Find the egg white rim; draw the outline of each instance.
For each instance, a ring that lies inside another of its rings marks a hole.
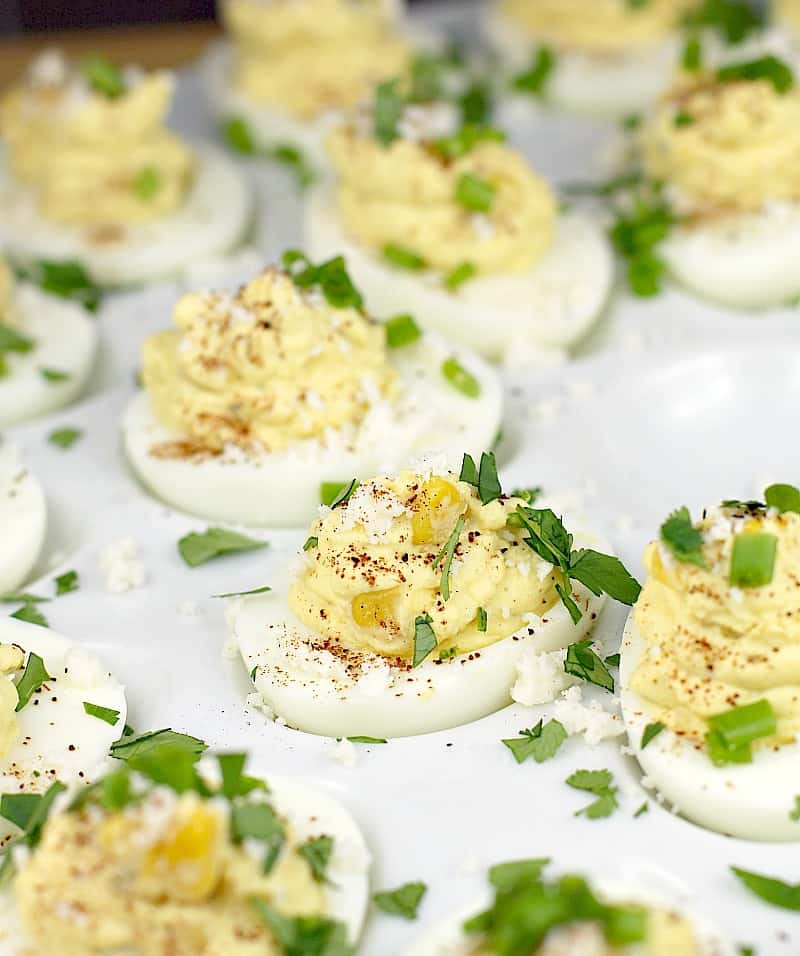
[[[0,556],[0,593],[7,593],[14,590],[28,578],[42,552],[47,525],[47,503],[42,483],[26,467],[17,447],[0,436],[0,462],[8,457],[9,473],[18,475],[18,482],[12,495],[0,499],[0,515],[4,516],[2,541],[8,542],[9,536],[14,546],[9,550],[7,559]],[[5,553],[5,547],[0,548]]]

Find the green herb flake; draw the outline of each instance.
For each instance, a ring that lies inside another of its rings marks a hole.
[[[640,817],[649,811],[649,805],[646,800],[637,810],[633,815],[635,819]]]
[[[373,897],[373,902],[382,912],[392,915],[396,915],[411,921],[416,919],[419,906],[427,890],[426,884],[419,881],[404,884],[395,889],[376,893]]]
[[[647,747],[649,743],[665,729],[665,726],[662,722],[658,721],[657,722],[649,723],[644,729],[641,740],[640,749],[643,750]]]
[[[83,709],[87,715],[92,716],[105,722],[114,727],[118,723],[120,715],[119,711],[99,705],[88,702],[83,702]]]
[[[764,14],[756,10],[748,3],[741,0],[704,0],[683,17],[683,26],[690,28],[707,28],[716,31],[728,44],[735,45],[741,43],[748,35],[762,27],[765,22]]]
[[[303,289],[318,287],[329,305],[335,308],[353,308],[359,310],[363,307],[363,297],[354,284],[347,270],[344,256],[336,256],[317,265],[312,264],[303,253],[295,249],[289,249],[283,255],[282,260],[284,268],[297,287]]]
[[[83,437],[83,430],[72,427],[62,427],[51,431],[48,435],[48,441],[52,444],[64,450],[67,450]]]
[[[495,864],[489,868],[488,877],[490,884],[498,891],[502,893],[508,892],[520,885],[540,878],[544,869],[550,862],[550,858],[532,858]]]
[[[30,592],[22,591],[20,592],[10,592],[0,596],[0,603],[24,603],[28,604],[47,603],[51,601],[51,598],[37,595]]]
[[[620,653],[614,653],[604,658],[604,662],[607,666],[612,667],[620,667]]]
[[[54,781],[43,794],[21,793],[3,794],[0,798],[0,816],[14,824],[23,832],[19,840],[34,848],[39,842],[43,828],[55,799],[67,789],[58,781]]]
[[[87,310],[93,312],[99,307],[103,293],[93,280],[82,263],[76,260],[57,261],[53,260],[39,260],[30,269],[23,272],[22,276],[40,287],[45,291],[60,297],[78,302]]]
[[[137,197],[143,201],[147,202],[155,198],[162,188],[162,179],[159,170],[153,166],[147,166],[140,170],[134,178],[131,184],[132,190]]]
[[[800,514],[800,489],[794,486],[787,484],[773,484],[766,488],[764,493],[766,505],[770,508],[774,508],[781,513],[791,512]]]
[[[613,784],[613,775],[608,769],[601,770],[579,770],[570,775],[566,782],[571,787],[594,794],[596,798],[594,802],[577,811],[575,815],[583,815],[590,819],[596,819],[609,816],[618,806],[616,795],[618,790]]]
[[[471,262],[463,262],[457,266],[450,272],[445,275],[444,280],[445,287],[451,292],[455,292],[465,283],[474,277],[478,273],[476,268]]]
[[[13,618],[24,622],[43,627],[49,627],[47,619],[34,603],[26,603],[9,616]]]
[[[334,838],[325,834],[311,839],[297,847],[298,854],[305,859],[310,869],[313,880],[318,883],[327,883],[326,871],[334,848]]]
[[[265,152],[266,157],[284,166],[293,174],[298,190],[303,191],[313,184],[317,178],[316,170],[300,149],[289,143],[280,143]]]
[[[49,368],[41,368],[39,371],[42,378],[50,384],[57,384],[69,381],[71,377],[70,373],[65,372],[57,369]]]
[[[539,97],[543,96],[548,81],[556,65],[556,56],[552,49],[546,46],[541,46],[535,53],[531,66],[525,71],[515,76],[512,81],[512,88],[518,91]]]
[[[795,797],[795,803],[793,809],[789,813],[789,818],[794,822],[800,822],[800,794]]]
[[[80,584],[78,572],[74,570],[70,570],[63,573],[55,578],[55,595],[59,596],[79,590]]]
[[[0,322],[0,353],[13,352],[22,354],[28,353],[34,349],[35,345],[35,341],[23,335],[11,326]]]
[[[285,916],[262,900],[253,898],[250,903],[275,937],[283,956],[354,956],[354,947],[349,944],[347,927],[343,923],[320,916]]]
[[[349,501],[358,486],[358,479],[351,479],[351,481],[343,484],[331,482],[324,482],[321,487],[321,497],[322,503],[328,505],[332,510],[345,504]]]
[[[775,91],[781,95],[790,90],[794,84],[794,75],[790,66],[775,56],[770,54],[742,63],[726,65],[717,69],[716,74],[718,80],[722,82],[732,82],[765,80],[772,84]]]
[[[18,701],[14,711],[19,712],[28,704],[32,696],[36,692],[47,682],[53,680],[46,670],[43,659],[34,652],[30,652],[23,672],[16,685]]]
[[[252,538],[237,532],[217,527],[210,527],[204,532],[192,532],[178,540],[178,550],[185,563],[190,567],[196,567],[210,561],[226,555],[261,549],[268,546],[268,542]]]
[[[706,563],[703,554],[703,538],[701,533],[692,523],[689,510],[684,506],[672,513],[660,527],[660,539],[675,559],[683,563],[691,563],[701,568],[706,568]]]
[[[121,69],[106,58],[97,55],[86,58],[81,65],[83,74],[92,90],[112,100],[122,97],[127,91],[127,86]]]
[[[747,588],[764,586],[772,582],[778,541],[775,535],[762,533],[741,532],[734,538],[730,564],[729,582],[732,587]]]
[[[451,356],[444,360],[441,367],[442,375],[454,388],[470,399],[477,399],[481,393],[481,386],[479,380],[460,363],[456,358]]]
[[[613,693],[614,687],[614,680],[604,663],[591,647],[591,640],[587,639],[568,646],[564,662],[564,672],[592,684],[593,684]]]
[[[240,843],[247,839],[256,841],[264,845],[266,851],[261,871],[266,875],[272,870],[285,843],[286,835],[282,822],[271,805],[265,801],[253,802],[235,803],[231,809],[231,838],[236,843]]]
[[[236,592],[229,592],[212,595],[213,598],[220,599],[257,595],[270,592],[273,589],[269,586],[261,586],[259,587],[248,590]]]
[[[683,69],[688,72],[697,72],[702,69],[703,63],[703,54],[701,40],[697,35],[692,35],[687,40],[684,47],[682,55],[681,64]]]
[[[450,597],[450,575],[452,563],[459,539],[465,524],[465,520],[462,516],[457,522],[446,543],[437,556],[432,566],[433,571],[441,564],[442,568],[440,583],[440,592],[445,603]]]
[[[503,739],[502,743],[510,750],[518,764],[522,763],[532,757],[537,763],[541,763],[555,756],[568,735],[564,727],[558,720],[553,719],[544,724],[541,719],[533,728],[520,730],[520,736],[516,738]]]
[[[303,548],[303,552],[308,552],[314,549],[318,548],[319,540],[317,536],[309,536],[304,543]]]
[[[126,726],[121,738],[112,744],[110,750],[111,756],[119,760],[125,761],[160,750],[165,747],[182,750],[195,758],[199,758],[207,748],[205,742],[198,738],[172,730],[168,728],[136,734],[124,732],[131,729]]]
[[[495,194],[495,187],[487,180],[477,175],[468,172],[462,174],[456,182],[455,199],[457,203],[470,212],[487,213],[491,210]]]
[[[354,736],[348,736],[346,739],[352,743],[369,744],[377,745],[382,744],[387,744],[387,738],[378,738],[365,735],[356,735]]]
[[[243,753],[227,753],[216,755],[222,779],[222,793],[229,801],[257,790],[268,792],[268,787],[264,781],[254,777],[246,775],[243,771],[247,761],[247,755]]]
[[[752,759],[751,745],[757,740],[775,735],[777,728],[777,719],[769,700],[763,699],[740,706],[708,718],[709,731],[706,737],[706,744],[710,759],[716,766],[724,766],[731,763],[749,763]]]
[[[790,884],[783,881],[733,866],[731,870],[744,885],[753,893],[761,899],[777,907],[800,912],[800,884]]]
[[[488,617],[487,612],[482,606],[477,609],[476,621],[477,619],[477,630],[484,633],[487,631],[488,623]]]
[[[411,314],[400,314],[387,320],[385,324],[387,347],[392,348],[401,348],[418,341],[422,335],[422,331]]]
[[[258,147],[247,123],[242,117],[230,117],[223,121],[221,129],[221,136],[226,145],[233,151],[241,155],[252,156],[258,152]]]
[[[673,119],[673,123],[675,127],[680,128],[693,125],[695,121],[694,117],[687,112],[681,110],[676,113]]]
[[[387,262],[396,267],[409,271],[422,271],[427,267],[427,263],[425,259],[412,250],[395,243],[388,243],[383,248],[383,255]]]
[[[404,101],[398,90],[398,83],[395,79],[381,83],[376,87],[373,102],[373,121],[375,137],[385,148],[400,137],[399,124],[402,118],[404,109]]]
[[[429,144],[429,148],[444,159],[450,161],[462,158],[470,152],[479,144],[483,142],[506,142],[506,133],[492,127],[481,125],[467,124],[454,135],[436,140]]]
[[[438,645],[433,629],[431,625],[432,620],[429,614],[425,613],[415,618],[415,632],[414,636],[412,666],[416,668],[429,656]]]

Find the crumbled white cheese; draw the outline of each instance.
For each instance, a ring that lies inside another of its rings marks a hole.
[[[553,701],[565,690],[575,684],[575,679],[564,671],[564,650],[559,650],[543,653],[527,645],[518,659],[516,667],[516,679],[511,691],[511,696],[514,701],[525,706],[533,706]]]
[[[250,710],[260,711],[268,720],[275,720],[275,714],[271,707],[266,703],[258,692],[254,692],[247,695],[245,701],[245,707]]]
[[[358,751],[354,743],[346,738],[342,738],[341,740],[335,743],[333,747],[329,747],[328,752],[331,759],[345,767],[351,769],[356,766],[358,759]]]
[[[744,598],[744,592],[740,588],[734,587],[730,587],[729,592],[730,598],[736,603],[741,603]]]
[[[146,579],[146,571],[140,556],[139,544],[133,537],[126,537],[118,540],[109,545],[100,553],[100,566],[105,574],[105,581],[107,590],[113,593],[122,593],[142,587]]]
[[[341,510],[341,526],[344,531],[358,524],[362,525],[370,540],[375,541],[386,536],[391,529],[395,519],[408,511],[402,501],[385,487],[370,482],[359,485],[348,500],[347,507]]]
[[[561,722],[570,735],[582,733],[588,745],[594,745],[605,739],[616,737],[624,733],[624,726],[619,716],[604,709],[598,701],[591,701],[587,706],[582,699],[582,688],[576,685],[567,689],[556,703],[554,709],[554,717]]]

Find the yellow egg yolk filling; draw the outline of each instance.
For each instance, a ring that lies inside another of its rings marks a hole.
[[[352,108],[378,83],[402,72],[410,59],[411,51],[406,41],[395,32],[389,4],[378,0],[355,3],[348,0],[228,0],[222,7],[223,19],[235,42],[234,82],[241,92],[257,101],[273,106],[303,121],[311,121],[327,111]]]
[[[676,30],[682,14],[694,4],[694,0],[651,0],[635,5],[624,0],[506,0],[500,0],[500,10],[533,42],[552,46],[558,50],[572,50],[600,56],[613,56],[643,49],[665,40]]]
[[[41,841],[13,883],[22,926],[40,952],[57,952],[62,956],[89,956],[118,950],[191,956],[201,952],[214,956],[261,953],[265,956],[279,956],[282,951],[250,901],[259,898],[279,908],[287,916],[324,914],[327,908],[325,887],[314,880],[309,865],[297,851],[297,845],[288,840],[269,875],[264,875],[259,861],[230,839],[227,815],[224,807],[190,793],[180,796],[158,790],[122,811],[106,812],[97,807],[55,814],[46,823]]]
[[[14,278],[10,268],[3,258],[0,256],[0,324],[10,325],[14,323],[14,316],[12,306],[12,295],[14,287]]]
[[[358,427],[375,401],[393,397],[397,375],[388,360],[384,328],[353,308],[332,308],[318,292],[299,289],[288,274],[269,268],[232,296],[198,292],[184,296],[175,307],[174,321],[179,330],[154,334],[144,343],[142,377],[157,417],[186,439],[156,447],[163,456],[220,451],[228,444],[277,452],[295,441],[310,439],[324,440],[329,430]]]
[[[459,158],[448,160],[424,143],[399,138],[386,147],[371,136],[360,135],[354,125],[335,130],[329,137],[327,147],[338,176],[336,203],[345,229],[353,238],[381,255],[387,246],[395,245],[412,251],[433,269],[447,274],[467,262],[482,274],[525,272],[538,263],[553,244],[557,207],[551,187],[531,169],[524,157],[502,143],[482,142]],[[491,190],[490,206],[483,212],[471,209],[458,200],[459,188],[466,176],[478,179]]]
[[[112,98],[94,90],[77,69],[67,70],[58,82],[43,82],[31,76],[9,92],[0,104],[0,134],[5,142],[11,173],[34,194],[41,215],[54,222],[83,227],[120,227],[165,217],[181,206],[190,185],[193,162],[189,149],[163,126],[172,96],[172,80],[167,73],[157,73],[131,81],[123,95]],[[97,233],[98,241],[115,236]]]
[[[726,211],[743,212],[758,210],[766,203],[776,201],[796,202],[800,197],[800,91],[794,86],[780,94],[767,79],[722,81],[707,73],[683,76],[662,98],[642,130],[641,147],[643,165],[649,177],[666,182],[675,192],[676,203],[690,213],[709,214]]]
[[[631,688],[651,704],[661,722],[698,746],[703,746],[708,718],[757,700],[768,699],[777,718],[777,735],[756,743],[769,746],[793,741],[800,729],[800,581],[796,571],[800,557],[800,515],[789,513],[741,517],[726,511],[711,514],[698,525],[703,535],[705,568],[675,560],[661,543],[650,543],[644,557],[648,576],[634,611],[636,625],[644,641],[644,650],[631,679]],[[772,582],[758,587],[732,588],[729,583],[731,556],[736,535],[771,534],[778,539]]]
[[[318,545],[307,552],[307,564],[289,591],[289,606],[299,619],[328,642],[355,651],[408,661],[413,655],[416,619],[428,614],[441,655],[468,653],[495,643],[523,628],[532,615],[544,616],[559,601],[555,585],[562,583],[562,574],[543,562],[524,544],[521,533],[507,527],[507,519],[522,501],[510,497],[483,505],[473,487],[451,475],[424,475],[405,471],[396,479],[379,479],[359,486],[347,503],[328,512],[315,523],[311,532]],[[453,554],[445,587],[450,597],[444,598],[442,581],[448,540]]]
[[[18,693],[15,685],[9,678],[22,668],[24,661],[24,654],[21,649],[14,645],[0,644],[0,758],[6,756],[19,738],[19,727],[15,710],[18,703]]]
[[[800,32],[800,0],[773,0],[771,6],[774,17],[783,21],[790,26],[793,31]]]

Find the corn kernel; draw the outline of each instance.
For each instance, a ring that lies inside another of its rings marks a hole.
[[[410,506],[413,512],[412,521],[413,544],[427,544],[443,541],[452,530],[453,526],[465,509],[465,507],[458,490],[452,483],[439,477],[433,477],[421,485],[414,500]]]
[[[366,628],[381,628],[395,622],[395,601],[399,596],[401,590],[399,586],[394,588],[364,592],[355,596],[352,600],[351,607],[353,620],[358,626]]]

